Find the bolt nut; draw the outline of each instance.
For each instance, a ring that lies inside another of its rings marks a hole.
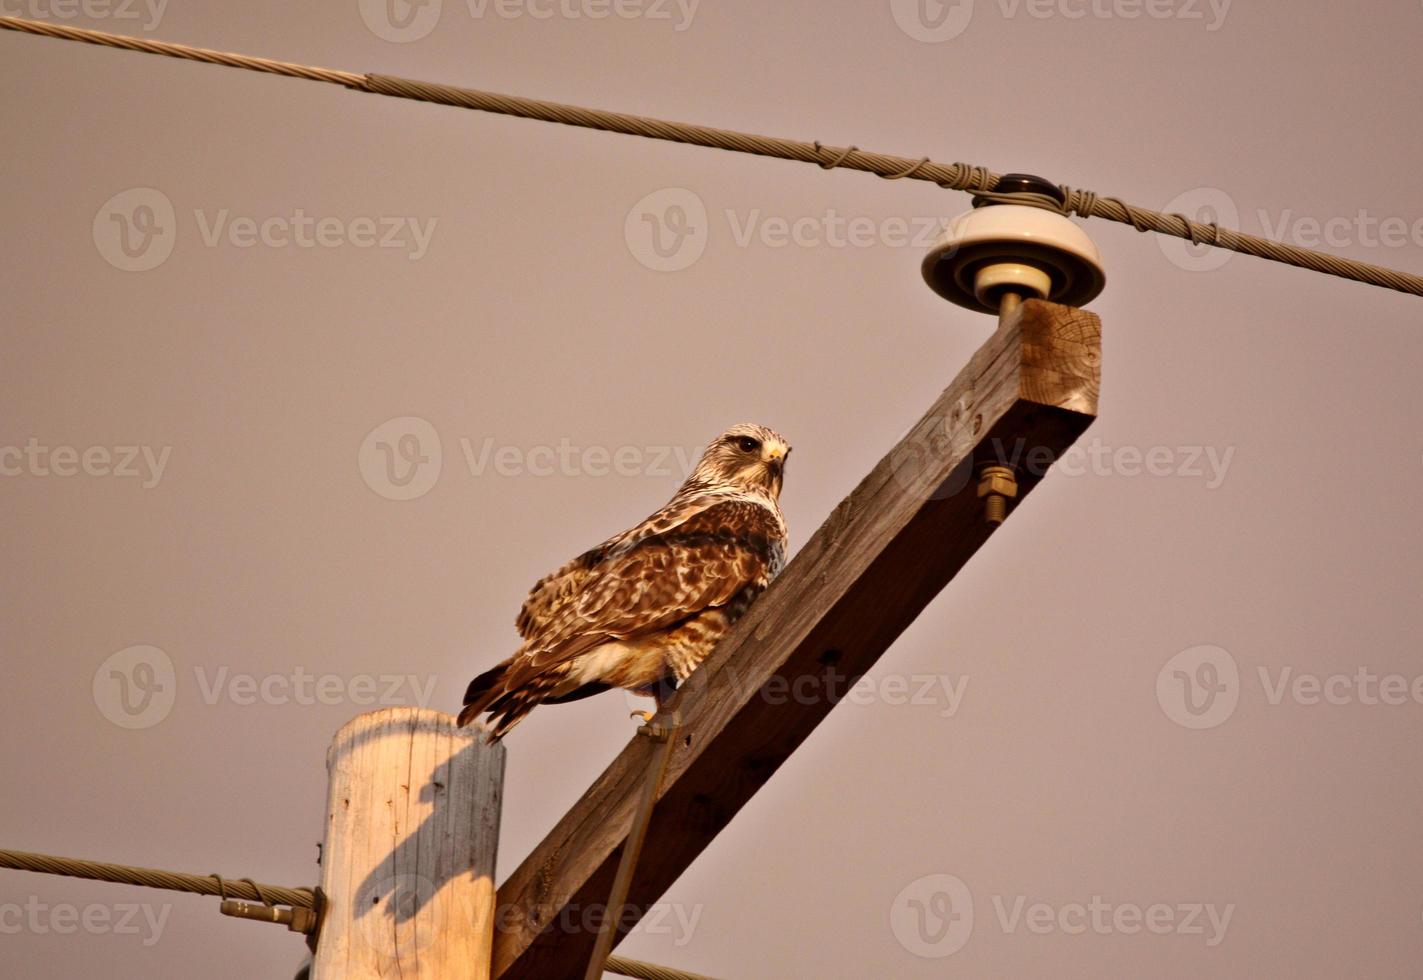
[[[1017,497],[1017,484],[1012,468],[1005,466],[987,466],[980,471],[980,479],[977,489],[977,496],[982,497],[993,495],[1012,498]]]

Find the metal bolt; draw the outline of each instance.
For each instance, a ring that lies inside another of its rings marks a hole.
[[[313,909],[294,907],[260,905],[233,900],[226,900],[221,903],[220,912],[225,915],[251,920],[287,925],[289,930],[308,934],[314,932],[318,916]]]
[[[977,495],[985,500],[985,518],[990,524],[997,525],[1002,524],[1006,518],[1008,506],[1008,500],[1017,496],[1017,485],[1013,468],[1003,465],[988,465],[980,469]]]

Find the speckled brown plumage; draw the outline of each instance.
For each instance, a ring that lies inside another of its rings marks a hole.
[[[788,444],[765,426],[740,424],[723,433],[707,447],[695,471],[667,505],[641,523],[582,554],[535,584],[515,623],[524,642],[516,654],[471,681],[459,719],[461,726],[488,712],[492,739],[500,738],[538,704],[570,701],[619,686],[661,700],[693,671],[784,565],[786,530],[778,502]]]

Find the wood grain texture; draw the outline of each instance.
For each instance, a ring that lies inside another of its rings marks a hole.
[[[411,980],[483,980],[490,975],[495,893],[494,880],[505,755],[503,745],[485,745],[479,728],[457,729],[454,717],[430,710],[400,706],[360,715],[339,731],[328,752],[329,785],[321,886],[328,904],[318,940],[312,976],[316,980],[372,980],[391,976]]]
[[[991,461],[1016,466],[1020,502],[1095,417],[1100,377],[1100,322],[1094,313],[1030,300],[1009,316],[911,431],[833,512],[787,568],[687,682],[663,714],[679,720],[675,749],[628,898],[639,913],[655,902],[992,533],[976,493],[977,467]],[[543,979],[581,975],[597,933],[580,924],[606,900],[654,744],[635,738],[499,889],[500,920],[494,951],[495,977]],[[624,933],[636,919],[627,915],[620,924]]]

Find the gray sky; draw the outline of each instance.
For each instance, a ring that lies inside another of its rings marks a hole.
[[[968,207],[967,197],[930,186],[359,95],[336,88],[2,33],[4,359],[0,359],[0,643],[9,682],[0,736],[0,846],[301,885],[316,882],[327,742],[369,696],[454,710],[468,678],[514,649],[513,615],[536,577],[661,505],[710,436],[741,419],[769,423],[796,445],[783,500],[796,548],[963,366],[992,323],[937,299],[918,277],[926,229]],[[1421,605],[1420,300],[1239,256],[1215,256],[1094,220],[1106,270],[1102,414],[1080,445],[925,613],[667,895],[660,927],[635,933],[621,951],[720,977],[1410,976],[1423,950]],[[378,71],[761,132],[1020,171],[1423,273],[1423,202],[1411,110],[1422,82],[1423,6],[1184,0],[1006,0],[840,3],[446,0],[398,28],[378,3],[174,2],[66,22],[355,71]],[[0,872],[0,971],[11,976],[290,976],[302,946],[290,932],[222,918],[207,899]],[[537,711],[511,735],[500,867],[507,874],[631,737],[627,702],[617,694]],[[110,670],[147,691],[147,666],[172,671],[172,701],[124,716]],[[439,450],[410,483],[391,482],[379,445],[414,447]],[[15,0],[4,12],[63,20],[53,0]]]

